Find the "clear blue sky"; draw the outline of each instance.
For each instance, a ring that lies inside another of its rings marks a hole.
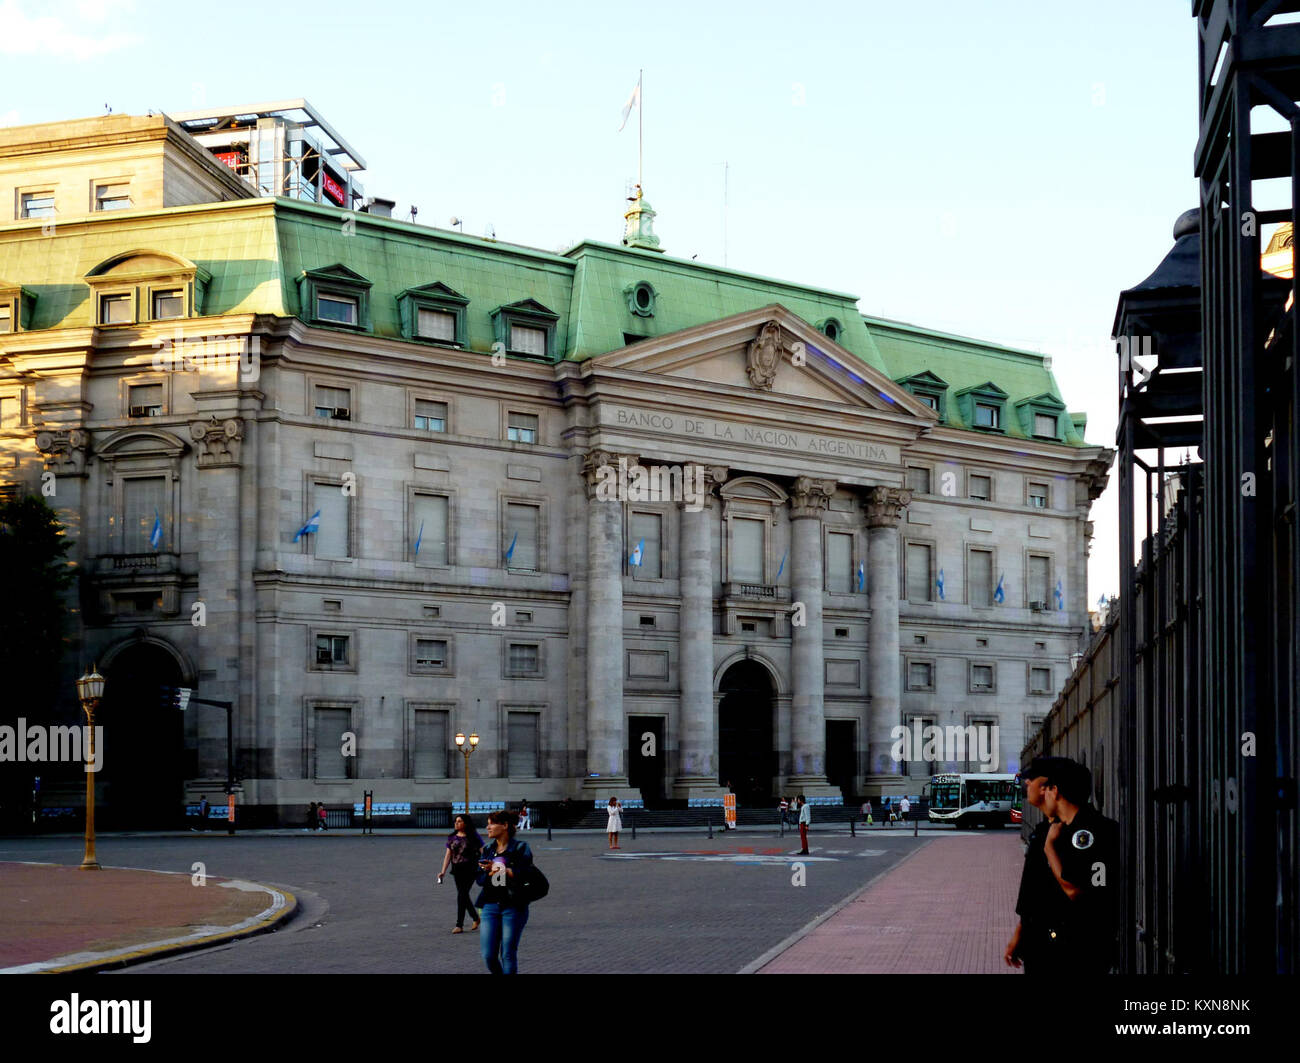
[[[617,134],[621,107],[645,67],[645,192],[660,215],[655,226],[668,253],[853,292],[863,311],[1050,353],[1068,407],[1089,412],[1089,441],[1114,445],[1115,361],[1108,339],[1118,292],[1144,278],[1170,247],[1173,219],[1197,202],[1191,159],[1196,137],[1196,29],[1187,0],[995,0],[921,5],[893,2],[612,5],[608,3],[178,4],[152,0],[0,0],[0,124],[31,123],[115,112],[169,111],[306,96],[367,160],[366,192],[419,206],[419,222],[445,227],[456,214],[467,232],[556,250],[584,238],[618,242],[626,183],[636,174],[636,119]],[[1118,589],[1114,488],[1097,505],[1089,600]],[[729,163],[729,199],[724,252],[723,163]]]

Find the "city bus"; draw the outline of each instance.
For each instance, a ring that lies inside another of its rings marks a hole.
[[[1016,805],[1020,790],[1016,774],[975,773],[941,774],[932,776],[929,789],[929,821],[936,823],[951,823],[959,829],[983,824],[990,827],[1001,827],[1010,823],[1012,808]]]

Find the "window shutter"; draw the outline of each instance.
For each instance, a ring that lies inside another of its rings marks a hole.
[[[840,533],[829,533],[827,537],[826,590],[832,593],[850,593],[855,587],[852,569],[852,536]]]
[[[1029,597],[1031,601],[1041,601],[1046,602],[1048,598],[1049,566],[1049,559],[1045,557],[1030,556],[1029,561]]]
[[[412,525],[410,535],[411,549],[414,553],[416,540],[420,541],[420,551],[416,559],[419,564],[444,565],[449,564],[448,551],[448,498],[444,496],[416,495],[412,509]]]
[[[348,777],[347,761],[342,752],[343,734],[349,729],[350,713],[348,709],[315,709],[315,779],[344,779]]]
[[[992,604],[992,552],[972,549],[968,554],[968,604],[976,606],[988,606]]]
[[[448,755],[448,712],[440,710],[415,710],[415,738],[414,773],[417,778],[446,778]]]
[[[629,557],[643,538],[644,544],[640,567],[630,566],[632,573],[638,577],[648,579],[661,579],[661,517],[656,514],[634,513],[631,519],[631,541],[628,552]]]
[[[909,543],[907,547],[906,562],[906,579],[907,599],[912,602],[932,601],[933,580],[931,576],[931,546],[924,544]]]
[[[350,556],[349,496],[344,495],[339,485],[316,483],[314,487],[311,513],[320,510],[319,529],[313,536],[315,556],[322,558],[345,558]]]
[[[507,773],[510,778],[533,778],[538,776],[538,740],[537,725],[538,717],[536,713],[510,712],[508,716]]]
[[[732,548],[729,567],[732,581],[763,583],[763,556],[764,522],[757,520],[740,518],[732,520]]]
[[[122,553],[143,553],[151,550],[150,538],[156,515],[163,521],[164,540],[159,549],[166,548],[167,512],[164,500],[166,478],[162,477],[131,478],[124,482],[124,515]]]
[[[502,559],[513,541],[515,545],[511,559],[506,563],[508,568],[536,571],[538,566],[538,544],[539,510],[536,506],[520,504],[507,504],[505,536],[502,546]]]

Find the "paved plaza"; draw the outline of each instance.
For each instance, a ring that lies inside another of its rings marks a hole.
[[[759,831],[718,836],[681,832],[645,833],[611,854],[602,834],[532,832],[527,838],[552,884],[551,895],[534,906],[519,956],[522,973],[775,973],[859,971],[996,971],[1010,928],[1022,854],[1015,832],[877,831],[853,837],[847,831],[814,835],[810,857],[797,856],[797,839]],[[256,882],[293,894],[299,910],[275,932],[131,966],[126,972],[207,973],[482,973],[476,934],[452,935],[456,896],[450,878],[436,886],[443,836],[422,832],[362,835],[279,832],[273,835],[125,835],[100,838],[99,858],[103,865],[188,873],[197,860],[211,876]],[[0,839],[0,861],[37,861],[73,866],[81,860],[80,838]]]

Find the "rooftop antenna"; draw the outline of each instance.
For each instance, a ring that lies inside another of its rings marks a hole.
[[[724,160],[724,209],[723,226],[724,248],[724,267],[728,265],[727,252],[728,224],[728,195],[729,173],[729,162]]]
[[[484,238],[490,241],[495,241],[496,237],[495,228],[490,222],[485,229]]]
[[[449,223],[452,227],[457,228],[463,233],[463,219],[454,215],[450,220]]]
[[[418,207],[413,204],[410,208],[410,216],[409,220],[413,223],[415,222],[418,212]]]

